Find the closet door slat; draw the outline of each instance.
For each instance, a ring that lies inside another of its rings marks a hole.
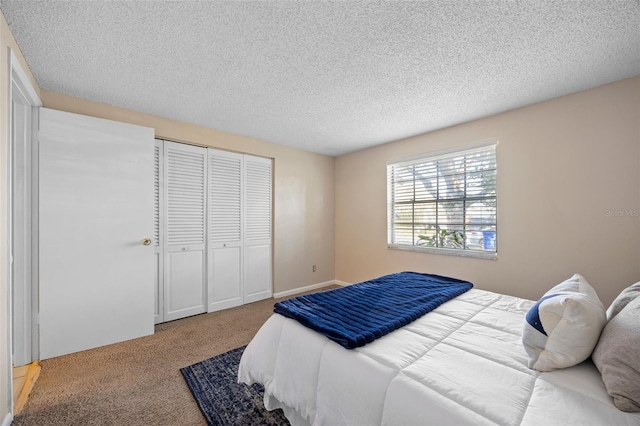
[[[271,161],[262,158],[246,156],[246,181],[245,190],[246,208],[245,237],[247,241],[270,240],[271,236]]]
[[[242,160],[241,155],[229,156],[209,155],[209,208],[210,230],[210,243],[223,243],[240,242],[242,236],[241,231],[241,182]]]
[[[199,244],[205,244],[205,158],[206,150],[187,150],[172,144],[166,147],[167,202],[167,246]],[[185,148],[193,148],[186,145]]]

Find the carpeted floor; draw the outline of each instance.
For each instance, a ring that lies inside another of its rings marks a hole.
[[[274,298],[219,312],[201,315],[158,325],[154,335],[42,361],[42,372],[22,413],[14,419],[13,425],[71,426],[80,425],[207,425],[179,370],[182,368],[247,344],[273,311]]]

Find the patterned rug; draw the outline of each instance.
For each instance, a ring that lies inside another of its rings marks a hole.
[[[237,383],[238,365],[245,346],[242,346],[220,355],[181,369],[182,374],[209,426],[210,425],[269,425],[280,426],[289,425],[289,423],[281,410],[267,411],[263,404],[263,395],[264,389],[260,384],[247,385]]]

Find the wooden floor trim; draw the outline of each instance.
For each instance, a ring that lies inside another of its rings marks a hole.
[[[20,413],[24,407],[39,375],[41,370],[41,368],[38,361],[25,366],[14,368],[13,393],[14,391],[14,416]]]

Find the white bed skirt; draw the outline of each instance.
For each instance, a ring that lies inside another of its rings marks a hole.
[[[239,381],[249,384],[257,382],[265,386],[265,405],[268,409],[283,408],[292,425],[465,425],[640,425],[640,414],[619,412],[606,392],[599,373],[590,360],[569,369],[543,373],[529,369],[521,338],[524,316],[533,303],[529,300],[473,289],[404,327],[360,348],[348,350],[293,320],[274,314],[263,326],[245,350],[239,368]]]

